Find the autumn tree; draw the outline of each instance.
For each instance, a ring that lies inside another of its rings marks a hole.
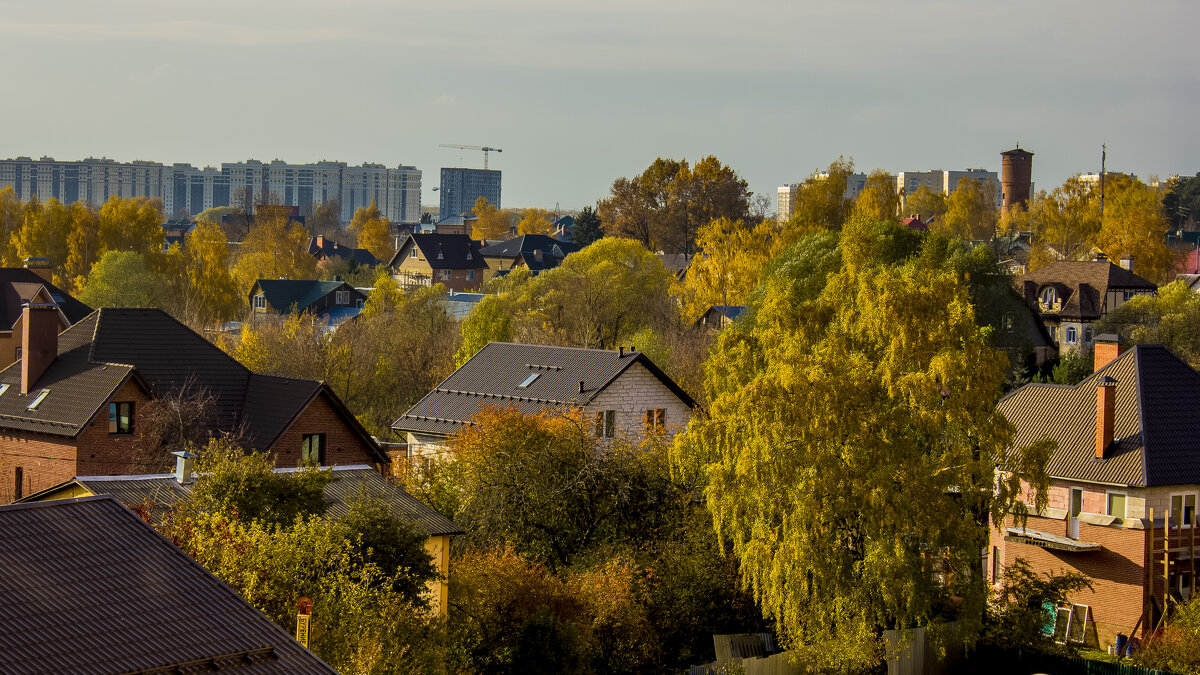
[[[897,220],[900,204],[900,197],[896,189],[895,178],[885,170],[877,169],[868,175],[865,185],[856,198],[852,211],[852,217],[871,222],[893,222]]]
[[[1021,477],[1045,500],[1047,446],[1012,451],[1013,429],[994,408],[1004,380],[1005,359],[987,345],[976,323],[966,287],[954,273],[913,263],[886,264],[897,233],[871,244],[867,230],[842,233],[862,240],[830,249],[827,234],[808,235],[784,255],[794,260],[774,267],[751,300],[751,318],[721,332],[708,364],[709,416],[694,418],[686,434],[677,437],[672,457],[680,474],[700,478],[719,539],[730,541],[745,579],[800,659],[817,667],[846,671],[872,667],[882,659],[881,629],[924,625],[935,632],[948,630],[949,618],[938,609],[955,597],[960,604],[957,627],[966,637],[977,634],[987,593],[979,568],[979,550],[987,540],[989,521],[1020,507]]]
[[[526,208],[521,213],[521,218],[518,224],[517,235],[532,234],[552,235],[554,232],[554,220],[552,212],[538,208]]]
[[[303,226],[290,220],[286,214],[278,210],[274,210],[268,215],[261,215],[255,220],[255,224],[237,250],[233,271],[241,293],[247,293],[257,279],[313,279],[316,275],[316,259],[307,252],[308,234]]]
[[[23,205],[11,186],[0,189],[0,263],[7,267],[14,267],[19,266],[18,254],[16,245],[18,233],[23,223]]]
[[[50,199],[44,205],[35,198],[31,198],[21,209],[21,225],[16,235],[15,249],[17,262],[30,257],[44,257],[49,259],[53,269],[54,280],[64,287],[72,288],[71,280],[65,278],[65,266],[69,253],[68,246],[71,230],[71,218],[69,208],[55,199]]]
[[[499,209],[490,203],[486,198],[481,196],[475,202],[472,213],[476,218],[471,235],[476,240],[505,240],[509,238],[511,231],[511,215],[509,211]]]
[[[367,220],[362,226],[357,235],[357,247],[367,249],[377,259],[383,261],[389,260],[395,252],[391,235],[390,222],[383,218]]]
[[[939,219],[945,214],[947,208],[945,196],[939,191],[935,192],[923,183],[912,193],[904,196],[904,210],[906,214],[918,215],[926,222]]]
[[[748,217],[750,191],[747,182],[713,156],[708,156],[691,165],[685,160],[656,159],[645,171],[631,179],[619,178],[612,185],[609,197],[599,202],[597,210],[606,235],[636,239],[651,250],[690,254],[693,250],[696,233],[701,225],[717,218],[744,220]]]
[[[164,235],[162,224],[164,220],[162,202],[158,199],[129,198],[112,197],[100,207],[98,214],[101,244],[103,251],[134,251],[144,256],[149,261],[154,256],[161,252]]]
[[[574,227],[572,231],[572,241],[582,247],[590,244],[603,236],[603,231],[599,217],[591,206],[585,206],[575,218]]]
[[[85,285],[78,295],[79,300],[92,307],[153,307],[162,305],[161,285],[150,270],[141,254],[131,251],[115,251],[108,251],[92,269]]]
[[[1124,254],[1134,255],[1136,273],[1155,282],[1165,282],[1174,278],[1175,258],[1165,242],[1168,223],[1161,199],[1154,189],[1136,179],[1121,176],[1112,181],[1106,189],[1106,199],[1100,229],[1094,239],[1095,246],[1116,262]]]
[[[945,213],[931,225],[931,230],[950,236],[956,236],[969,241],[989,240],[994,237],[999,216],[994,183],[963,177],[959,181],[955,189],[945,200]]]
[[[182,247],[175,245],[163,256],[161,282],[171,289],[166,308],[173,316],[190,325],[206,327],[232,320],[242,308],[243,301],[229,265],[230,255],[225,235],[218,224],[208,221],[200,221],[186,236]]]
[[[1129,344],[1161,344],[1194,368],[1200,368],[1200,333],[1196,329],[1200,324],[1200,294],[1193,291],[1181,280],[1159,287],[1157,294],[1135,296],[1101,319],[1095,326],[1096,334],[1111,333],[1118,334]]]
[[[815,171],[801,184],[793,200],[791,218],[783,225],[783,240],[791,244],[801,235],[822,230],[839,230],[854,205],[845,195],[849,176],[854,172],[853,160],[839,157],[823,172]]]
[[[348,232],[353,236],[357,238],[362,231],[364,226],[370,221],[383,218],[383,215],[373,198],[370,205],[356,209],[347,228]]]
[[[690,265],[683,286],[683,317],[685,321],[694,321],[712,305],[739,305],[744,303],[744,299],[758,284],[763,268],[778,250],[779,240],[772,221],[765,220],[754,226],[750,226],[741,221],[716,219],[701,227],[697,239],[697,255]]]
[[[341,203],[336,199],[332,199],[320,204],[312,204],[312,212],[306,223],[313,236],[322,235],[327,239],[340,241],[344,234],[341,222]]]

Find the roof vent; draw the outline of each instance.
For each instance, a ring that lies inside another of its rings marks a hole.
[[[177,457],[175,477],[178,483],[183,484],[190,484],[192,480],[194,460],[197,456],[195,454],[185,451],[176,451],[171,453]]]

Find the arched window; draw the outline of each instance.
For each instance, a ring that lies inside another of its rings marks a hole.
[[[1041,292],[1039,298],[1040,302],[1044,305],[1048,305],[1052,306],[1057,300],[1057,292],[1055,288],[1051,286],[1046,286]]]
[[[1077,328],[1072,326],[1066,329],[1066,344],[1075,344],[1077,341],[1078,333]]]

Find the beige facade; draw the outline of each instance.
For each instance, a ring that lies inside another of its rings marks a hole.
[[[637,363],[631,366],[584,407],[584,419],[595,421],[597,413],[604,414],[608,411],[613,412],[615,435],[631,440],[641,439],[648,429],[657,431],[660,424],[668,440],[685,429],[690,419],[691,409],[672,391],[641,364]],[[654,415],[647,425],[646,412],[662,409],[661,422]]]

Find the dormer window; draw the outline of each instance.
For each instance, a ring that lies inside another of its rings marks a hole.
[[[439,260],[443,260],[444,256],[443,251],[439,248],[436,258]]]
[[[466,254],[466,260],[473,260],[473,254],[469,248]]]
[[[1055,313],[1061,310],[1061,299],[1055,287],[1051,286],[1046,286],[1040,291],[1038,299],[1040,311],[1044,313]]]

